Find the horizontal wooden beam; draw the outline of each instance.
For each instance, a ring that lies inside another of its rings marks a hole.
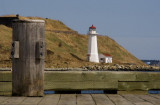
[[[44,85],[44,89],[47,90],[108,90],[127,91],[140,91],[138,90],[146,91],[152,89],[160,89],[160,73],[158,72],[133,72],[125,71],[127,72],[111,71],[45,71]],[[0,71],[0,84],[1,82],[0,90],[2,85],[5,85],[11,89],[9,85],[11,85],[11,83],[7,83],[8,81],[12,81],[11,72],[12,71]]]

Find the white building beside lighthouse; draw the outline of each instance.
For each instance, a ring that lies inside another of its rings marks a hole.
[[[93,26],[89,27],[88,37],[89,35],[88,44],[88,50],[87,57],[87,61],[92,62],[99,63],[98,49],[97,44],[97,38],[96,27],[92,25]]]

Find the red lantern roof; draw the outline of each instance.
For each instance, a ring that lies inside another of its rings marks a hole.
[[[97,28],[93,25],[90,27],[88,28],[92,29],[96,29]]]
[[[112,56],[110,54],[104,53],[102,54],[105,56]]]

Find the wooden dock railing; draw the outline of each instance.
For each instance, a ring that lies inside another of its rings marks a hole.
[[[150,90],[160,89],[160,72],[142,72],[118,71],[81,71],[77,70],[79,71],[45,71],[44,76],[44,90],[52,90],[56,91],[63,90],[72,90],[76,91],[85,90],[115,90],[119,93],[126,92],[133,92],[131,93],[138,92],[142,92],[147,94],[147,91]],[[1,92],[2,88],[6,90],[7,91],[11,91],[11,84],[12,78],[11,71],[0,71],[0,90]]]

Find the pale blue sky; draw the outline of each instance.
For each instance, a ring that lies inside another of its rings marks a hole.
[[[22,16],[36,16],[58,20],[62,21],[66,25],[82,34],[86,34],[90,25],[94,24],[97,28],[97,32],[102,35],[107,35],[118,42],[122,46],[138,58],[141,59],[160,59],[160,4],[160,0],[0,0],[0,15],[13,14],[19,14]]]

